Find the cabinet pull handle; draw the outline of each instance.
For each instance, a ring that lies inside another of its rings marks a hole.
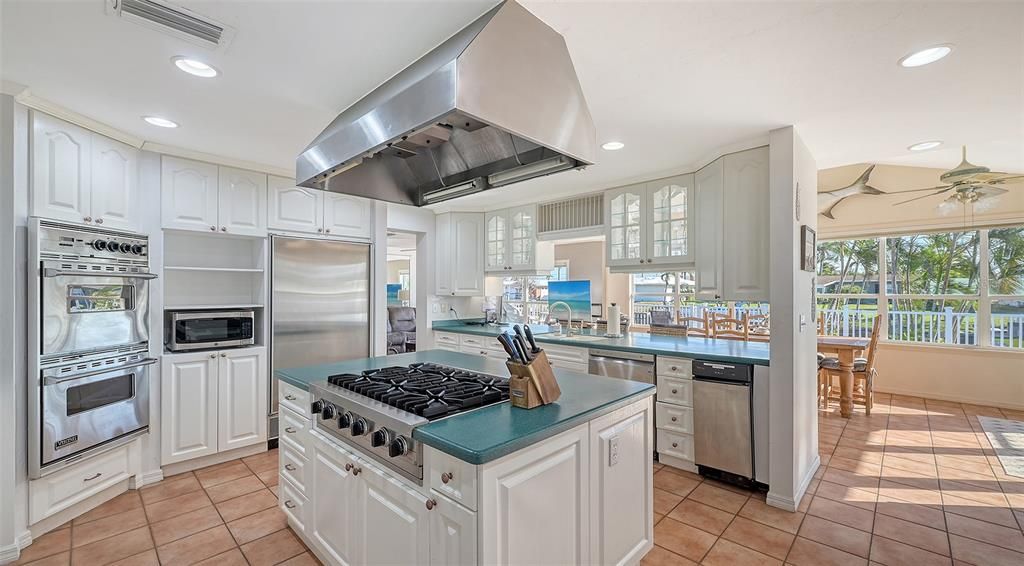
[[[672,444],[673,449],[674,448],[678,448],[678,443],[674,442]]]
[[[87,216],[82,219],[86,222],[91,222],[92,220],[92,218],[88,216]]]
[[[210,226],[210,230],[212,231],[216,231],[216,226]]]
[[[285,430],[285,432],[291,434],[295,434],[297,430],[292,427],[286,427]]]
[[[220,356],[221,357],[223,358],[226,357],[226,353],[221,353]]]
[[[216,354],[211,354],[209,355],[210,359],[214,359],[216,358]]]
[[[330,233],[330,229],[325,229],[324,232],[329,234]]]
[[[445,484],[449,483],[453,478],[453,474],[448,472],[446,472],[441,474],[441,481]]]
[[[437,504],[436,500],[432,499],[428,499],[427,501],[426,499],[425,505],[427,510],[432,510]]]
[[[291,464],[287,464],[283,467],[288,471],[294,471],[297,469]]]
[[[98,472],[97,473],[90,477],[84,479],[83,481],[88,482],[96,479],[102,476],[102,473]]]
[[[290,500],[286,500],[284,503],[285,507],[289,509],[293,509],[297,506]]]
[[[223,232],[227,232],[227,227],[221,227],[221,231]]]
[[[344,467],[346,471],[352,471],[354,467],[354,465],[350,463],[346,463]]]
[[[293,401],[294,401],[298,399],[294,396],[289,394],[286,394],[285,397],[286,400]]]
[[[323,229],[322,228],[318,228],[317,231],[319,233],[323,233]]]
[[[677,422],[677,417],[672,417],[671,420],[673,422]]]
[[[670,370],[673,371],[678,371],[678,367],[676,366],[671,366]]]
[[[353,475],[358,475],[362,472],[361,467],[355,467],[352,471]]]
[[[677,394],[678,392],[678,390],[676,389],[672,389],[671,392],[673,394]]]
[[[103,223],[103,219],[101,218],[97,218],[95,221],[96,224],[101,224]]]

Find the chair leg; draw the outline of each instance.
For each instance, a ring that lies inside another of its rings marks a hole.
[[[867,374],[865,386],[865,395],[866,399],[865,404],[866,410],[866,414],[870,416],[873,405],[873,385],[875,374],[875,369],[871,368]]]

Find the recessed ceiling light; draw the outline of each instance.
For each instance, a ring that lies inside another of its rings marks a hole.
[[[203,62],[181,56],[172,58],[172,61],[178,69],[189,74],[200,77],[207,78],[215,77],[220,73],[217,69]]]
[[[177,128],[178,124],[177,123],[167,119],[155,116],[143,116],[143,119],[148,123],[155,126],[166,128]]]
[[[601,147],[606,150],[612,151],[621,149],[624,147],[624,143],[616,141],[611,141],[604,143]]]
[[[911,151],[924,151],[936,148],[942,145],[944,143],[939,140],[932,140],[930,141],[920,142],[912,145],[907,148]]]
[[[937,61],[947,56],[952,50],[952,46],[947,44],[945,45],[938,45],[917,51],[907,55],[899,60],[899,65],[906,68],[920,67]]]

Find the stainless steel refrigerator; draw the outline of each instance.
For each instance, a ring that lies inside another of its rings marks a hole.
[[[275,235],[271,237],[271,371],[369,357],[371,348],[371,245],[345,242]],[[269,414],[271,439],[278,436],[278,383],[272,372]]]

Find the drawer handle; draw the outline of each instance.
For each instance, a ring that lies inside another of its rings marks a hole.
[[[97,473],[90,477],[84,479],[83,481],[88,482],[96,479],[102,476],[102,473],[98,472]]]
[[[674,448],[678,448],[678,443],[674,442],[672,444],[673,449]]]
[[[676,389],[672,389],[671,392],[673,394],[677,394],[678,392],[678,390]]]
[[[297,506],[290,500],[286,500],[284,503],[285,507],[289,509],[293,509]]]
[[[286,427],[285,430],[285,432],[290,434],[294,434],[298,431],[292,427]]]
[[[677,417],[674,417],[674,415],[671,419],[672,422],[677,422]]]
[[[427,510],[432,510],[437,504],[436,500],[432,499],[428,499],[427,501],[426,499],[425,505]]]
[[[352,470],[354,467],[354,465],[350,463],[346,463],[344,467],[346,471],[352,471]]]
[[[289,394],[285,394],[285,399],[289,401],[294,401],[298,399],[294,396]]]
[[[352,471],[353,475],[358,475],[362,472],[361,467],[356,466]]]
[[[673,371],[678,371],[678,367],[676,366],[671,366],[670,370]]]
[[[284,468],[288,471],[295,471],[296,469],[296,467],[291,464],[285,464]]]
[[[446,472],[441,474],[441,481],[445,484],[449,483],[453,478],[453,474],[448,472]]]

